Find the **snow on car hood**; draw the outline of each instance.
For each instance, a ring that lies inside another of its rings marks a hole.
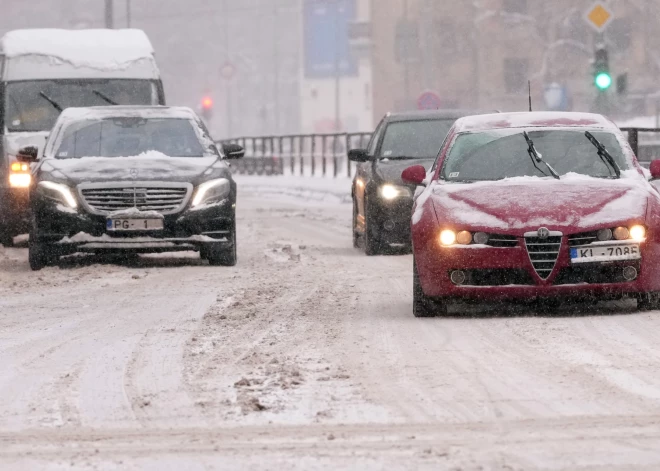
[[[531,231],[543,226],[552,230],[583,229],[610,223],[614,224],[629,220],[644,221],[649,197],[659,198],[658,193],[641,177],[627,173],[623,178],[616,180],[606,180],[571,174],[564,176],[560,180],[532,177],[514,178],[491,182],[480,182],[469,184],[437,184],[432,190],[432,199],[438,221],[464,225],[469,228],[487,230],[498,229],[502,230]]]
[[[211,169],[218,161],[216,157],[169,157],[156,152],[149,152],[139,156],[129,157],[91,157],[71,159],[47,159],[43,161],[41,170],[52,175],[57,178],[63,178],[74,184],[87,182],[122,181],[191,181],[198,177],[211,173]]]
[[[47,132],[29,132],[9,133],[4,136],[4,145],[5,153],[12,156],[11,161],[14,161],[19,149],[28,146],[34,146],[38,148],[40,153],[42,152],[45,146],[47,138],[50,132],[46,131]]]
[[[376,170],[381,179],[384,181],[396,184],[403,184],[403,181],[401,177],[402,171],[409,167],[416,165],[423,165],[428,171],[435,161],[432,159],[414,159],[396,160],[398,159],[390,160],[385,158],[378,161],[377,163]]]

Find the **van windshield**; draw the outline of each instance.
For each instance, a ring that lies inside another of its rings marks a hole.
[[[55,123],[62,109],[70,107],[105,106],[114,104],[127,105],[158,105],[158,92],[155,82],[148,80],[122,79],[99,79],[85,80],[77,79],[75,80],[46,80],[9,82],[6,87],[5,112],[5,124],[9,132],[26,132],[49,131]]]

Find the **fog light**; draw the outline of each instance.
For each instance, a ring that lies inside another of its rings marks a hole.
[[[457,243],[463,245],[469,245],[472,241],[472,234],[468,231],[462,231],[457,234],[456,239]]]
[[[483,245],[487,243],[489,239],[489,235],[486,233],[482,232],[478,232],[474,234],[473,239],[476,244]]]
[[[623,278],[627,281],[631,281],[637,278],[638,273],[636,268],[631,266],[628,266],[623,269]]]
[[[451,272],[450,278],[452,282],[456,285],[461,285],[465,282],[466,278],[466,273],[460,270],[455,270]]]
[[[608,228],[609,229],[602,229],[598,231],[597,235],[597,239],[600,241],[608,241],[612,239],[613,233],[612,235],[612,230]]]
[[[391,220],[387,220],[383,225],[384,229],[388,231],[392,231],[395,227],[395,223]]]
[[[629,234],[631,239],[638,241],[644,241],[646,235],[645,231],[646,232],[644,227],[640,225],[635,225],[630,228]]]
[[[618,227],[614,229],[613,234],[615,239],[618,240],[625,240],[629,238],[630,234],[628,228],[624,227]]]
[[[456,235],[454,231],[450,230],[443,230],[440,235],[439,239],[441,244],[445,246],[449,246],[454,244],[456,241]]]

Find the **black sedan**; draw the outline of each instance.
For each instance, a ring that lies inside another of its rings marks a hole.
[[[384,253],[393,247],[399,246],[409,250],[411,245],[410,228],[410,219],[415,187],[402,183],[401,174],[404,169],[416,164],[424,165],[429,170],[437,156],[449,129],[458,118],[476,113],[457,110],[443,110],[441,111],[423,111],[389,114],[384,117],[376,128],[366,149],[356,149],[349,151],[349,159],[355,162],[360,162],[352,187],[353,205],[353,245],[357,248],[362,246],[367,255],[376,255]]]
[[[113,107],[69,108],[61,114],[48,139],[42,159],[37,160],[36,148],[29,147],[20,149],[19,161],[33,163],[30,193],[31,217],[29,239],[29,262],[33,271],[56,263],[60,256],[79,252],[104,253],[145,253],[196,250],[212,265],[232,266],[237,263],[235,210],[236,187],[226,160],[243,157],[243,149],[235,144],[217,148],[204,125],[191,109],[179,107]]]

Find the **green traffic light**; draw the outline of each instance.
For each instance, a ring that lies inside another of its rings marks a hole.
[[[600,72],[595,78],[595,83],[597,87],[601,90],[605,90],[609,88],[610,87],[612,83],[612,79],[610,75],[609,74],[605,72]]]

